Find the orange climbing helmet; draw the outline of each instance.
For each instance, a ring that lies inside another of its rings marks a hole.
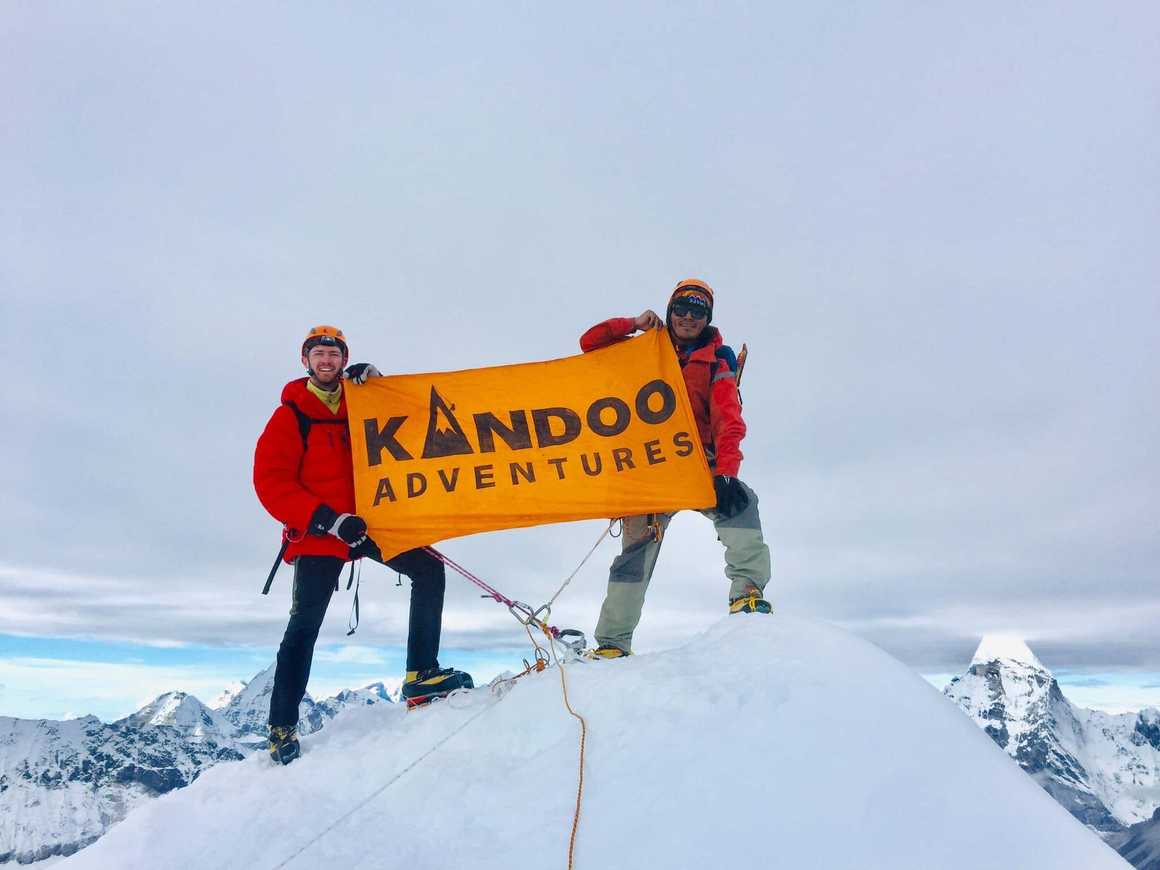
[[[306,356],[311,348],[321,345],[326,346],[335,346],[341,349],[344,359],[349,357],[349,352],[345,337],[341,329],[330,325],[319,325],[310,329],[302,344],[301,355]]]

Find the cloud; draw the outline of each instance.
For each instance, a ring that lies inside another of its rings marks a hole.
[[[283,568],[269,598],[257,595],[278,545],[278,526],[258,505],[250,486],[254,441],[298,367],[297,346],[309,324],[335,321],[349,334],[354,355],[390,372],[469,368],[572,354],[580,331],[605,317],[661,307],[677,278],[699,273],[718,289],[714,321],[732,344],[748,343],[743,478],[757,490],[775,569],[769,595],[778,609],[838,622],[925,671],[957,672],[985,631],[1020,631],[1049,665],[1160,668],[1155,597],[1160,506],[1157,248],[1155,113],[1142,113],[1135,83],[1153,76],[1152,9],[1114,20],[1093,9],[1047,20],[1032,9],[1011,11],[1001,32],[953,11],[892,21],[868,16],[838,30],[815,8],[710,15],[694,8],[667,21],[673,38],[695,40],[711,66],[692,76],[672,59],[647,12],[626,12],[595,87],[588,48],[602,39],[600,16],[561,28],[557,11],[466,10],[456,33],[436,32],[371,7],[342,22],[302,6],[275,19],[240,8],[224,41],[208,22],[171,6],[139,18],[131,35],[95,6],[60,20],[36,3],[21,6],[6,49],[25,86],[5,94],[5,117],[23,134],[0,143],[1,319],[35,338],[35,353],[17,355],[0,384],[0,397],[22,420],[0,432],[0,526],[6,530],[0,580],[0,633],[274,650],[286,624],[290,572]],[[682,515],[670,529],[634,643],[642,650],[664,648],[720,616],[725,596],[721,549],[704,519]],[[592,523],[451,541],[447,551],[515,599],[542,604],[596,538]],[[444,643],[493,651],[527,638],[506,611],[449,577]],[[384,570],[365,570],[358,646],[377,649],[403,642],[408,596]],[[552,621],[592,633],[616,543],[605,543],[555,607]],[[704,129],[734,131],[725,149],[710,136],[669,136],[673,118],[697,116]],[[337,595],[322,637],[342,639],[350,599]],[[254,64],[255,37],[294,62]],[[767,51],[770,32],[811,52]],[[373,51],[385,26],[399,35],[393,52]],[[380,112],[383,81],[396,82],[391,113]],[[1032,75],[1001,79],[1015,56]],[[366,67],[333,62],[338,55],[374,58]],[[778,111],[753,111],[755,92]]]
[[[1147,706],[1160,707],[1160,687],[1151,687],[1139,685],[1136,681],[1119,682],[1110,678],[1104,684],[1090,685],[1080,683],[1063,685],[1062,690],[1069,701],[1081,707],[1100,710],[1113,714],[1137,712]]]
[[[955,672],[964,670],[983,635],[1008,634],[1023,638],[1046,665],[1059,670],[1076,667],[1156,669],[1160,661],[1150,639],[1160,615],[1160,604],[1153,601],[1134,606],[1113,600],[1102,602],[1082,598],[1038,601],[1032,606],[1015,607],[996,601],[963,602],[950,607],[936,602],[916,602],[900,614],[872,614],[833,621],[869,639],[905,661],[929,663],[922,669]]]
[[[5,681],[2,693],[4,714],[25,718],[68,718],[74,716],[71,710],[82,709],[108,720],[127,716],[159,695],[171,691],[185,691],[207,702],[219,693],[229,681],[217,666],[129,664],[43,658],[0,658],[0,676]]]
[[[349,664],[376,665],[386,664],[389,660],[381,650],[371,647],[356,645],[341,645],[334,648],[326,648],[317,650],[313,660],[321,662]]]
[[[197,696],[203,703],[211,703],[225,687],[235,688],[271,665],[273,659],[251,649],[215,649],[187,647],[177,652],[166,651],[159,661],[142,662],[127,654],[124,646],[90,642],[70,645],[73,650],[91,657],[107,657],[114,660],[95,661],[74,656],[15,655],[0,660],[0,708],[3,714],[20,718],[75,718],[78,709],[107,721],[123,718],[167,691],[183,691]],[[357,645],[319,645],[315,652],[309,692],[316,699],[330,696],[342,689],[357,688],[380,682],[397,689],[405,670],[405,648],[401,646],[374,648]],[[506,647],[493,650],[467,650],[443,646],[444,663],[470,672],[481,686],[500,673],[520,670],[521,656],[531,658],[531,648]]]

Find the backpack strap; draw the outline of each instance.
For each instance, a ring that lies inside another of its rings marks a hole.
[[[733,349],[725,344],[715,350],[715,360],[711,369],[710,382],[711,386],[719,380],[734,379],[738,386],[738,403],[743,404],[739,390],[739,386],[741,374],[747,354],[747,347],[743,345],[740,357],[734,353]]]
[[[325,419],[311,417],[301,410],[293,400],[283,400],[283,405],[290,408],[295,415],[303,445],[304,453],[308,446],[309,433],[313,424],[332,425],[346,425],[348,421],[347,417],[336,417]]]
[[[711,372],[711,383],[724,379],[734,377],[737,369],[737,358],[732,348],[725,344],[715,350],[715,360]]]
[[[311,418],[307,415],[291,400],[286,400],[283,404],[290,408],[295,415],[297,422],[299,431],[303,444],[303,450],[307,450],[309,433],[312,423]]]
[[[347,424],[347,418],[323,419],[312,418],[302,411],[293,400],[284,400],[283,404],[291,409],[295,415],[302,443],[304,456],[309,444],[309,433],[313,424]],[[268,594],[277,571],[288,548],[289,541],[284,533],[281,546],[262,591],[263,596]]]
[[[288,547],[289,542],[284,534],[282,543],[269,574],[261,594],[266,595],[268,594],[277,571]]]

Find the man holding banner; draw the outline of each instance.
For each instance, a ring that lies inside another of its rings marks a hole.
[[[386,557],[456,537],[488,531],[594,518],[635,517],[655,511],[720,508],[719,534],[730,539],[729,566],[742,566],[751,582],[738,584],[738,594],[763,587],[768,577],[768,555],[754,529],[757,500],[746,487],[728,479],[722,496],[716,493],[707,455],[698,442],[712,444],[709,410],[696,411],[690,400],[694,395],[668,334],[656,328],[630,340],[611,341],[602,349],[561,359],[469,370],[376,377],[348,390],[355,510]],[[718,436],[718,464],[735,474],[727,458],[729,438]],[[688,365],[703,369],[705,392],[710,388],[708,369],[698,357]],[[626,337],[635,328],[629,318],[615,337]],[[733,467],[741,458],[735,448],[741,432],[733,432]],[[560,568],[548,565],[539,569],[551,577]],[[627,653],[631,625],[621,641]],[[753,508],[740,510],[747,498]]]
[[[364,556],[383,562],[383,555],[356,509],[350,436],[343,378],[348,353],[345,335],[332,325],[311,328],[300,351],[308,377],[292,381],[284,387],[280,402],[258,441],[255,452],[253,482],[260,501],[273,517],[284,524],[284,560],[294,566],[290,619],[279,649],[269,716],[269,752],[276,763],[288,764],[300,755],[297,727],[300,703],[306,691],[316,638],[344,564]],[[442,563],[423,549],[391,552],[385,565],[412,579],[407,654],[407,675],[401,691],[409,706],[473,685],[470,675],[437,665],[446,574]],[[372,366],[360,363],[345,370],[348,381],[359,385],[380,373]]]
[[[581,349],[586,353],[625,341],[633,332],[665,329],[677,353],[700,440],[714,474],[715,507],[700,511],[712,521],[725,550],[725,574],[730,580],[730,613],[770,613],[772,607],[762,596],[771,574],[769,550],[763,539],[756,494],[737,477],[742,457],[739,445],[746,432],[737,387],[737,359],[716,328],[710,326],[714,297],[712,287],[697,278],[680,281],[671,295],[664,322],[650,309],[635,317],[612,318],[589,329],[580,339]],[[631,654],[631,640],[642,613],[645,595],[660,552],[662,537],[674,513],[658,512],[624,517],[621,553],[611,565],[608,588],[595,633],[598,644],[592,655],[602,658],[617,658]]]

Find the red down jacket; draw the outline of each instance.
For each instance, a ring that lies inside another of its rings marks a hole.
[[[716,474],[737,476],[743,456],[739,445],[746,433],[734,373],[724,361],[717,358],[716,350],[724,345],[719,330],[711,326],[706,328],[706,343],[690,352],[677,347],[678,356],[701,441]],[[634,317],[620,317],[609,319],[589,329],[580,339],[581,350],[588,352],[627,339],[635,330]]]
[[[255,490],[261,503],[272,516],[284,524],[284,534],[290,542],[284,557],[288,563],[300,555],[323,555],[349,559],[349,546],[332,535],[317,536],[305,534],[311,516],[321,503],[325,503],[339,513],[355,513],[355,503],[352,455],[347,420],[347,407],[344,395],[336,415],[306,388],[307,378],[301,378],[287,384],[282,393],[282,405],[274,411],[256,445],[253,478]],[[304,444],[297,417],[289,401],[312,421]]]

